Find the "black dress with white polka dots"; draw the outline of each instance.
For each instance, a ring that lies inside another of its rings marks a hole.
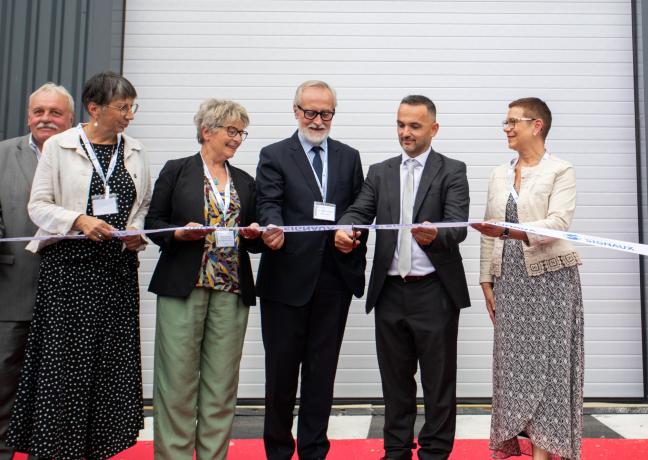
[[[66,240],[43,248],[35,309],[27,346],[26,358],[7,436],[7,443],[20,451],[55,459],[106,459],[133,445],[143,424],[143,415],[139,323],[138,257],[136,253],[122,248],[123,244],[119,239],[97,243],[90,240]],[[123,143],[121,144],[118,162],[109,182],[111,192],[118,195],[118,214],[99,216],[115,228],[124,229],[136,197],[135,185],[124,165]],[[95,170],[92,176],[86,214],[93,215],[91,197],[103,194],[105,186]],[[107,171],[115,145],[93,145],[103,170]]]

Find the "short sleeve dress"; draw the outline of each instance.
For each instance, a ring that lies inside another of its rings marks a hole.
[[[139,431],[143,426],[143,414],[139,322],[138,258],[135,252],[124,249],[120,239],[100,242],[84,240],[63,240],[42,250],[37,296],[26,352],[26,357],[7,435],[7,444],[19,451],[46,458],[99,460],[106,459],[135,444]],[[121,142],[115,170],[109,180],[111,192],[118,194],[118,214],[100,216],[115,228],[124,230],[136,196],[135,185],[124,165],[124,148]],[[92,144],[102,168],[106,172],[116,145]],[[92,175],[86,214],[93,215],[91,197],[104,193],[103,182],[95,170]]]

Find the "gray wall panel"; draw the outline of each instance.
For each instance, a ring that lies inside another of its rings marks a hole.
[[[125,0],[3,0],[0,4],[0,102],[0,140],[27,134],[26,117],[28,96],[43,83],[51,81],[64,85],[74,97],[77,105],[77,122],[84,116],[80,101],[83,84],[88,77],[100,71],[109,70],[121,72],[122,63],[123,19]]]
[[[648,244],[648,152],[646,138],[648,131],[648,75],[645,70],[648,59],[648,0],[638,1],[634,0],[633,4],[635,8],[634,15],[635,20],[634,24],[635,82],[635,106],[637,150],[637,184],[639,223],[639,241]],[[642,297],[643,362],[644,394],[644,399],[648,401],[648,264],[648,258],[643,255],[640,259],[640,278]]]

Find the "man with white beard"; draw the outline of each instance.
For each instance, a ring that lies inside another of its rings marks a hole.
[[[28,107],[27,122],[30,134],[0,142],[0,238],[30,236],[36,233],[37,228],[30,220],[27,211],[33,177],[45,141],[55,134],[70,129],[74,120],[74,100],[66,89],[53,83],[46,83],[31,94]],[[23,363],[26,343],[35,301],[39,264],[39,257],[24,249],[25,243],[0,243],[0,341],[0,460],[13,458],[13,450],[5,445],[4,438],[17,389],[19,376]]]
[[[264,231],[263,240],[270,250],[263,253],[257,279],[257,294],[260,298],[262,331],[265,354],[266,379],[264,441],[267,458],[271,460],[289,460],[294,453],[295,443],[291,431],[299,375],[301,366],[301,385],[297,432],[297,452],[300,460],[325,459],[330,445],[326,435],[333,396],[333,387],[339,353],[352,296],[361,297],[364,293],[365,250],[365,235],[358,250],[345,255],[334,249],[333,232],[284,233],[280,228]],[[256,177],[258,223],[267,226],[335,224],[360,191],[364,179],[358,150],[328,137],[337,104],[335,92],[326,82],[313,80],[302,83],[296,90],[292,108],[299,128],[291,137],[265,147],[261,151]]]

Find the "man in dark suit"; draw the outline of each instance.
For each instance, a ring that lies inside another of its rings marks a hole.
[[[30,134],[0,142],[0,238],[4,238],[33,235],[37,229],[28,217],[27,209],[34,173],[45,141],[50,137],[71,127],[74,119],[74,104],[72,98],[65,88],[47,82],[29,97],[28,122]],[[0,330],[0,460],[7,460],[13,458],[13,450],[5,445],[4,438],[17,388],[19,374],[22,367],[27,336],[35,300],[39,263],[39,258],[24,249],[24,243],[0,243]]]
[[[301,384],[297,439],[297,449],[300,460],[324,459],[329,449],[327,430],[338,358],[352,295],[359,297],[364,293],[365,247],[364,240],[356,254],[342,254],[334,249],[332,232],[283,233],[279,228],[264,232],[263,240],[271,250],[262,255],[256,285],[261,307],[262,333],[266,356],[266,386],[264,440],[267,458],[271,460],[290,460],[295,448],[291,430],[299,373],[301,365]],[[363,180],[359,151],[328,137],[336,105],[335,91],[325,82],[308,80],[297,88],[293,108],[299,130],[291,137],[261,149],[256,176],[258,219],[262,226],[334,224],[359,193]]]
[[[456,358],[459,309],[471,305],[458,244],[466,238],[467,228],[437,228],[433,226],[422,226],[398,231],[381,230],[377,232],[375,252],[366,305],[367,313],[375,307],[376,343],[385,404],[384,447],[386,453],[384,459],[409,460],[415,447],[413,430],[417,412],[415,375],[419,364],[424,396],[425,422],[418,436],[420,460],[447,459],[452,449],[455,430],[456,402]],[[340,224],[369,224],[375,219],[377,224],[396,223],[464,222],[468,220],[469,194],[465,164],[442,155],[432,150],[431,143],[439,128],[436,118],[436,109],[430,98],[418,96],[406,96],[400,103],[397,118],[397,128],[402,154],[370,167],[360,195],[340,220]],[[357,243],[350,231],[338,230],[335,237],[336,247],[344,253],[353,253]]]

